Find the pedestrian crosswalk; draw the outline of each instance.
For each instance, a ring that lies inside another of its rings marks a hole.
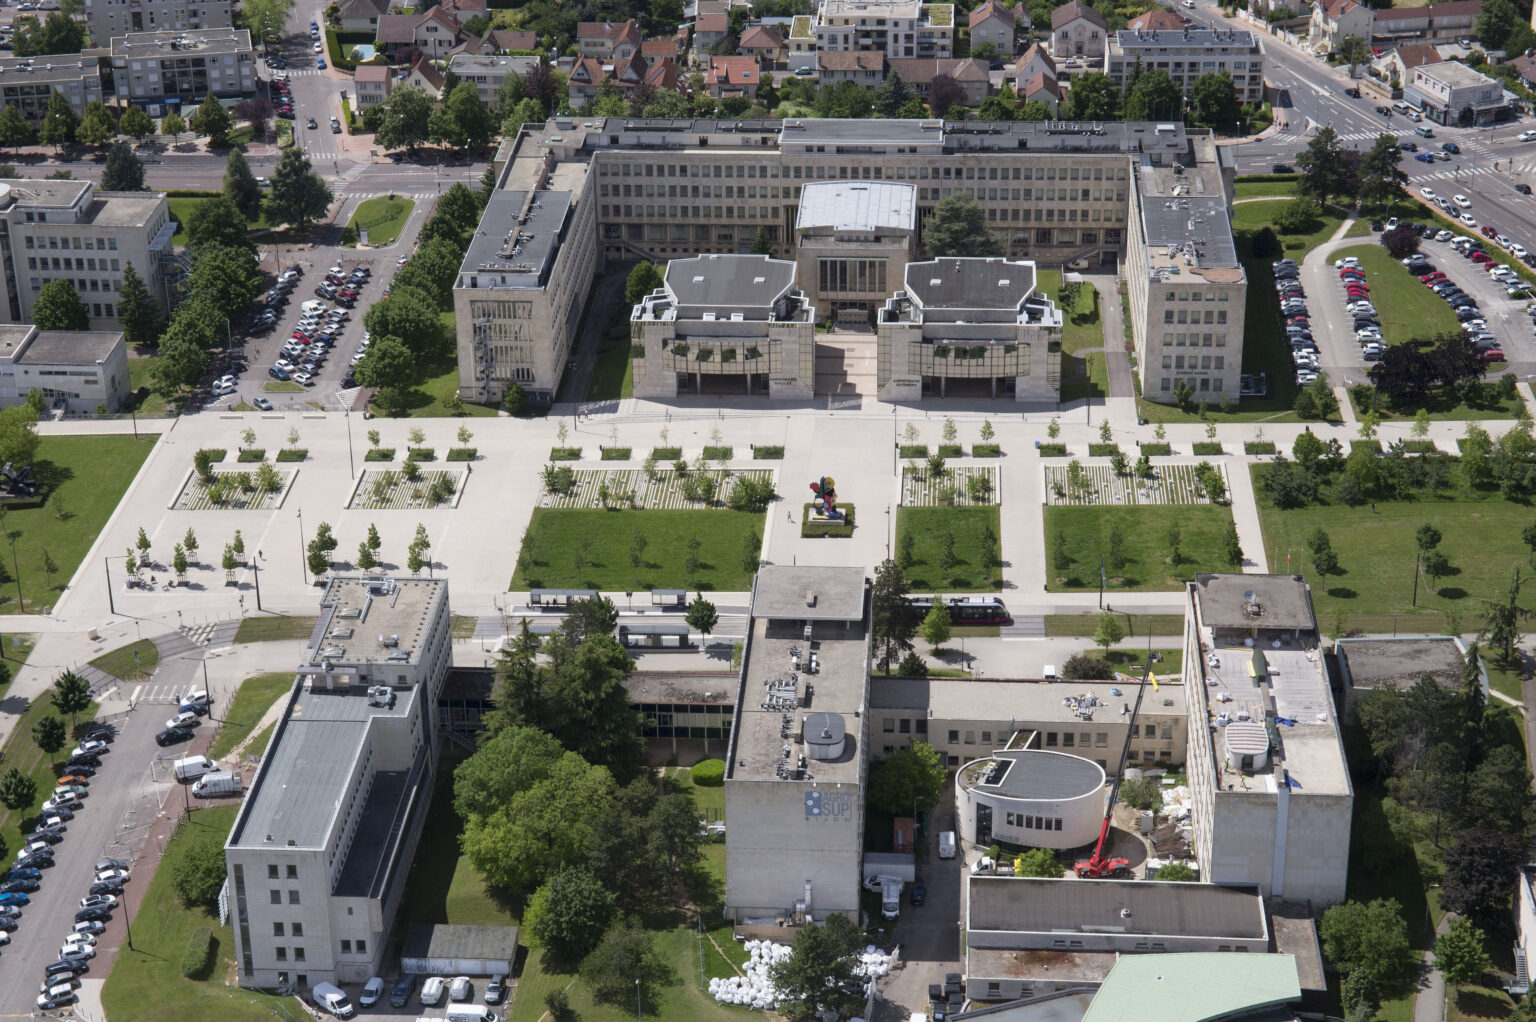
[[[136,705],[143,703],[169,704],[174,705],[179,704],[181,690],[178,686],[162,685],[145,685],[137,686],[130,695],[130,703]]]

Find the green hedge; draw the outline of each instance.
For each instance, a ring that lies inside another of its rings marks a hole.
[[[972,456],[979,458],[997,458],[1001,456],[1000,444],[977,444],[972,446]]]
[[[196,453],[199,455],[206,454],[210,456],[210,460],[214,463],[219,463],[223,461],[227,455],[227,450],[222,448],[208,448],[206,449],[201,449]]]
[[[927,445],[900,445],[899,452],[900,457],[910,459],[926,458],[929,452]]]
[[[1141,444],[1141,454],[1151,457],[1156,456],[1171,456],[1172,452],[1171,445],[1166,443]]]
[[[395,450],[391,448],[376,448],[368,451],[365,455],[365,461],[388,462],[394,459]]]
[[[301,462],[307,459],[307,449],[285,449],[278,452],[275,460],[280,463],[287,462]]]
[[[781,445],[758,445],[753,448],[753,457],[758,460],[782,460],[784,456],[784,447]]]
[[[1198,442],[1193,445],[1193,453],[1198,456],[1218,456],[1223,454],[1223,450],[1222,445],[1218,442]]]
[[[1272,442],[1261,442],[1251,441],[1244,444],[1245,454],[1250,455],[1272,455],[1276,453],[1276,445]]]
[[[1094,443],[1089,445],[1089,455],[1092,457],[1111,457],[1120,452],[1118,445],[1112,444]]]
[[[549,460],[554,461],[576,461],[580,460],[582,452],[582,448],[578,447],[555,447],[551,449]]]
[[[1065,444],[1055,443],[1042,443],[1037,445],[1038,454],[1043,457],[1066,457],[1068,452]]]
[[[703,457],[709,461],[719,461],[730,460],[733,456],[733,448],[729,446],[706,446],[703,450]]]
[[[471,447],[456,447],[449,450],[445,460],[452,462],[467,462],[475,460],[477,453],[477,448]]]
[[[847,516],[842,524],[829,524],[813,523],[810,518],[814,506],[808,502],[803,505],[803,510],[801,534],[803,538],[831,537],[838,538],[852,537],[855,520],[855,509],[853,504],[841,504],[838,509]]]
[[[630,459],[631,453],[631,448],[627,447],[606,447],[602,449],[602,460],[607,461],[626,461]]]
[[[238,456],[238,462],[245,463],[254,463],[263,461],[265,458],[265,449],[252,448],[241,450]]]
[[[197,190],[170,190],[166,192],[168,197],[177,198],[210,198],[219,196],[223,194],[221,191]]]
[[[965,454],[962,446],[950,444],[943,444],[938,447],[937,452],[939,455],[947,459],[961,457]]]
[[[672,462],[678,460],[682,457],[682,452],[680,447],[658,447],[652,449],[651,457],[660,462]]]
[[[215,944],[212,930],[206,926],[194,931],[188,940],[181,963],[181,974],[188,979],[199,980],[207,978],[215,959]]]
[[[702,787],[715,787],[722,786],[726,765],[722,759],[709,759],[700,762],[692,767],[690,772],[692,781],[695,785]]]
[[[407,458],[418,462],[431,461],[435,460],[435,449],[427,447],[409,447],[407,453]]]

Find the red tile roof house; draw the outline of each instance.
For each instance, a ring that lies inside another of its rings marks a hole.
[[[413,54],[408,49],[434,59],[441,59],[468,37],[453,18],[440,7],[435,6],[422,15],[386,15],[380,18],[376,36],[377,45],[397,61],[402,61]]]
[[[364,64],[357,67],[353,73],[354,91],[357,109],[362,110],[380,103],[389,95],[393,85],[394,73],[390,66],[379,64]]]
[[[994,0],[988,0],[969,14],[970,42],[973,49],[981,43],[989,43],[995,47],[1001,60],[1011,56],[1015,51],[1018,18],[1014,10]],[[1027,12],[1024,17],[1027,25],[1028,17]]]
[[[770,26],[753,26],[743,32],[738,48],[738,52],[758,59],[763,67],[773,67],[783,63],[786,55],[784,39],[778,28]]]
[[[1107,37],[1107,22],[1095,9],[1079,0],[1071,0],[1052,12],[1052,51],[1054,56],[1059,58],[1071,56],[1090,57],[1102,57],[1105,52]]]
[[[610,60],[626,60],[636,55],[640,50],[643,40],[640,29],[633,19],[622,23],[604,22],[583,22],[578,25],[577,38],[580,57],[594,57]]]
[[[705,75],[706,91],[711,98],[719,99],[735,96],[742,96],[749,99],[755,99],[759,83],[759,68],[757,58],[749,56],[734,56],[726,57],[710,55]]]
[[[1185,20],[1173,11],[1163,8],[1157,8],[1139,15],[1127,22],[1126,29],[1130,31],[1165,31],[1182,30],[1186,25]]]
[[[523,52],[535,52],[539,50],[538,36],[532,31],[508,29],[494,29],[488,33],[487,37],[494,45],[498,53]]]
[[[461,26],[466,22],[478,16],[488,15],[487,0],[439,0],[439,5]]]
[[[885,59],[882,53],[871,51],[828,51],[820,54],[818,60],[818,84],[824,88],[833,86],[843,81],[851,81],[865,89],[875,89],[885,80]]]
[[[656,90],[666,89],[678,92],[683,78],[672,60],[664,59],[649,62],[639,54],[629,59],[616,62],[606,62],[593,58],[579,58],[574,66],[568,80],[568,97],[573,108],[583,106],[594,99],[604,81],[610,79],[622,95],[637,88],[646,87]]]
[[[974,58],[892,58],[888,62],[889,73],[897,73],[918,95],[926,100],[932,81],[940,75],[948,75],[960,85],[965,93],[965,106],[978,106],[990,92],[990,77],[987,62]]]
[[[1057,111],[1061,98],[1061,91],[1056,79],[1045,73],[1038,73],[1022,84],[1017,90],[1019,96],[1024,102],[1037,101],[1045,104],[1054,115]]]
[[[694,59],[702,63],[709,54],[712,48],[724,41],[729,33],[729,19],[725,13],[712,12],[700,14],[695,22],[693,38]]]

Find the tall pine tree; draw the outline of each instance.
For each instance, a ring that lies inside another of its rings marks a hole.
[[[244,154],[238,149],[232,149],[227,159],[223,180],[223,194],[232,201],[242,214],[250,221],[259,215],[263,196],[259,185]]]
[[[159,304],[150,294],[144,281],[130,261],[124,265],[122,281],[118,293],[118,318],[128,344],[139,346],[149,346],[157,343],[163,327]]]
[[[145,190],[144,179],[144,165],[127,143],[119,141],[112,145],[107,154],[100,186],[103,191],[136,191]]]

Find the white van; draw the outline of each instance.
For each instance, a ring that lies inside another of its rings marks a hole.
[[[344,992],[332,984],[322,982],[315,985],[312,990],[313,1001],[318,1008],[341,1019],[351,1019],[355,1014],[355,1008]]]
[[[497,1015],[484,1005],[464,1004],[451,1004],[445,1015],[446,1022],[497,1022]]]
[[[197,779],[207,773],[217,769],[215,763],[206,756],[192,756],[173,761],[174,777],[179,781],[185,782]]]
[[[955,857],[956,851],[955,833],[952,831],[943,831],[939,837],[939,855],[941,859],[950,859]]]

